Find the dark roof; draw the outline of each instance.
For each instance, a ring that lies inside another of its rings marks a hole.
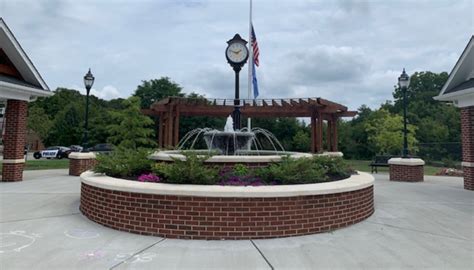
[[[37,69],[18,41],[15,36],[1,16],[0,18],[0,22],[4,25],[6,29],[10,34],[14,41],[18,46],[21,51],[25,56],[26,60],[30,63],[38,78],[37,79],[41,81],[44,84],[45,88],[41,87],[34,86],[34,88],[35,88],[49,92],[50,92],[49,86],[46,83]]]
[[[469,88],[473,88],[474,86],[474,78],[472,78],[468,80],[463,82],[460,84],[450,89],[445,89],[447,90],[443,93],[445,94],[452,93],[464,90]]]
[[[0,81],[1,81],[14,84],[28,87],[33,88],[40,90],[44,90],[42,87],[35,85],[29,83],[23,80],[17,79],[17,78],[2,74],[0,74]]]

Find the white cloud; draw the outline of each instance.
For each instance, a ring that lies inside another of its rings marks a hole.
[[[248,0],[227,0],[179,1],[165,0],[117,1],[15,0],[2,3],[0,12],[51,88],[82,83],[82,78],[90,66],[96,79],[93,94],[107,99],[130,96],[142,81],[167,76],[182,85],[186,92],[196,91],[209,97],[232,97],[234,93],[233,74],[224,57],[225,42],[237,33],[248,39]],[[343,103],[354,110],[364,103],[374,107],[391,98],[393,87],[402,68],[406,67],[409,73],[426,70],[438,72],[451,70],[473,31],[473,17],[474,3],[470,0],[416,1],[399,0],[393,1],[262,0],[254,2],[254,23],[260,47],[260,66],[257,71],[262,98],[283,97],[310,97],[319,96]],[[241,73],[241,96],[247,96],[247,67]]]
[[[90,95],[93,95],[97,97],[105,100],[109,100],[117,98],[126,98],[126,96],[122,94],[121,93],[117,88],[111,85],[107,85],[101,89],[91,88],[90,93]],[[86,89],[75,86],[72,86],[71,89],[79,89],[80,93],[85,95],[86,93]]]

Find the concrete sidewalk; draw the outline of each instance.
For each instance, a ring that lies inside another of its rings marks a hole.
[[[347,228],[327,233],[298,237],[266,240],[244,241],[213,241],[179,240],[143,236],[112,230],[90,221],[82,216],[78,209],[80,202],[80,182],[78,177],[67,176],[67,170],[48,170],[44,171],[24,171],[25,181],[16,183],[0,183],[0,269],[409,269],[474,269],[474,192],[463,190],[462,178],[426,177],[424,183],[408,183],[388,182],[388,175],[375,175],[375,213],[367,220]]]

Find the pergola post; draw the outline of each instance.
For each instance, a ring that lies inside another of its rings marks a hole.
[[[321,113],[318,112],[317,116],[316,135],[316,152],[323,152],[323,119]]]
[[[171,146],[173,141],[173,108],[174,107],[170,106],[167,117],[166,136],[166,143],[165,147],[167,147],[167,148]]]
[[[316,153],[317,152],[316,147],[316,119],[314,111],[311,117],[311,151],[312,153]]]
[[[327,119],[326,137],[327,144],[328,150],[328,151],[332,152],[333,150],[333,142],[332,138],[333,134],[333,129],[332,127],[333,123],[332,119],[329,119],[328,121]]]
[[[173,146],[174,146],[178,145],[179,139],[179,122],[180,116],[178,107],[176,107],[176,110],[174,118],[174,129]]]
[[[159,148],[163,148],[164,146],[164,114],[162,113],[159,114],[159,118],[158,131],[157,129],[158,135],[158,146]]]
[[[333,117],[332,130],[333,128],[332,135],[332,150],[330,151],[337,152],[338,150],[338,136],[337,121],[337,117]]]

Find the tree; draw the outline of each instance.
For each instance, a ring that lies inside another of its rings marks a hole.
[[[292,144],[293,144],[292,150],[294,151],[309,152],[311,144],[310,135],[309,133],[302,129],[297,131],[293,138]]]
[[[376,147],[376,153],[387,154],[399,154],[403,148],[403,118],[399,115],[390,114],[389,112],[383,109],[381,109],[373,113],[372,115],[365,124],[366,131],[368,135],[368,142],[372,144]],[[417,149],[416,149],[415,145],[417,142],[415,135],[416,127],[411,124],[407,125],[408,135],[407,133],[408,148],[411,149],[410,153],[415,153]]]
[[[153,139],[153,121],[148,117],[141,113],[140,106],[140,98],[136,97],[131,97],[123,101],[124,110],[114,111],[110,112],[113,124],[108,125],[107,129],[109,130],[110,134],[108,141],[111,143],[123,148],[135,150],[144,147],[152,147],[156,145],[155,141]]]
[[[179,96],[181,97],[185,95],[181,93],[182,89],[178,84],[172,81],[167,77],[163,77],[159,79],[153,79],[149,81],[146,80],[142,81],[142,84],[138,86],[133,96],[139,97],[141,101],[140,106],[142,108],[146,108],[148,109],[153,102],[158,101],[166,97],[173,96]]]
[[[439,74],[428,71],[423,72],[416,72],[410,76],[410,84],[407,90],[407,98],[410,102],[418,101],[422,101],[424,104],[441,105],[443,104],[433,99],[434,96],[438,95],[441,89],[447,80],[448,76],[446,72],[439,73]],[[401,88],[396,87],[393,93],[393,96],[395,100],[394,104],[394,108],[396,112],[401,112],[403,108],[403,93]]]
[[[373,144],[368,142],[368,135],[366,129],[366,122],[371,118],[374,113],[368,106],[364,105],[359,107],[357,116],[350,121],[338,121],[338,144],[340,149],[344,154],[344,156],[348,158],[361,159],[370,159],[376,154],[376,150]]]
[[[34,131],[43,142],[47,137],[50,132],[53,125],[53,121],[50,118],[45,112],[43,108],[38,106],[30,106],[28,110],[28,124],[27,122],[28,129]]]
[[[54,123],[48,136],[45,142],[47,146],[48,145],[60,145],[67,146],[81,143],[83,135],[83,121],[84,111],[82,107],[78,104],[68,104],[63,110],[61,110],[55,118]]]

